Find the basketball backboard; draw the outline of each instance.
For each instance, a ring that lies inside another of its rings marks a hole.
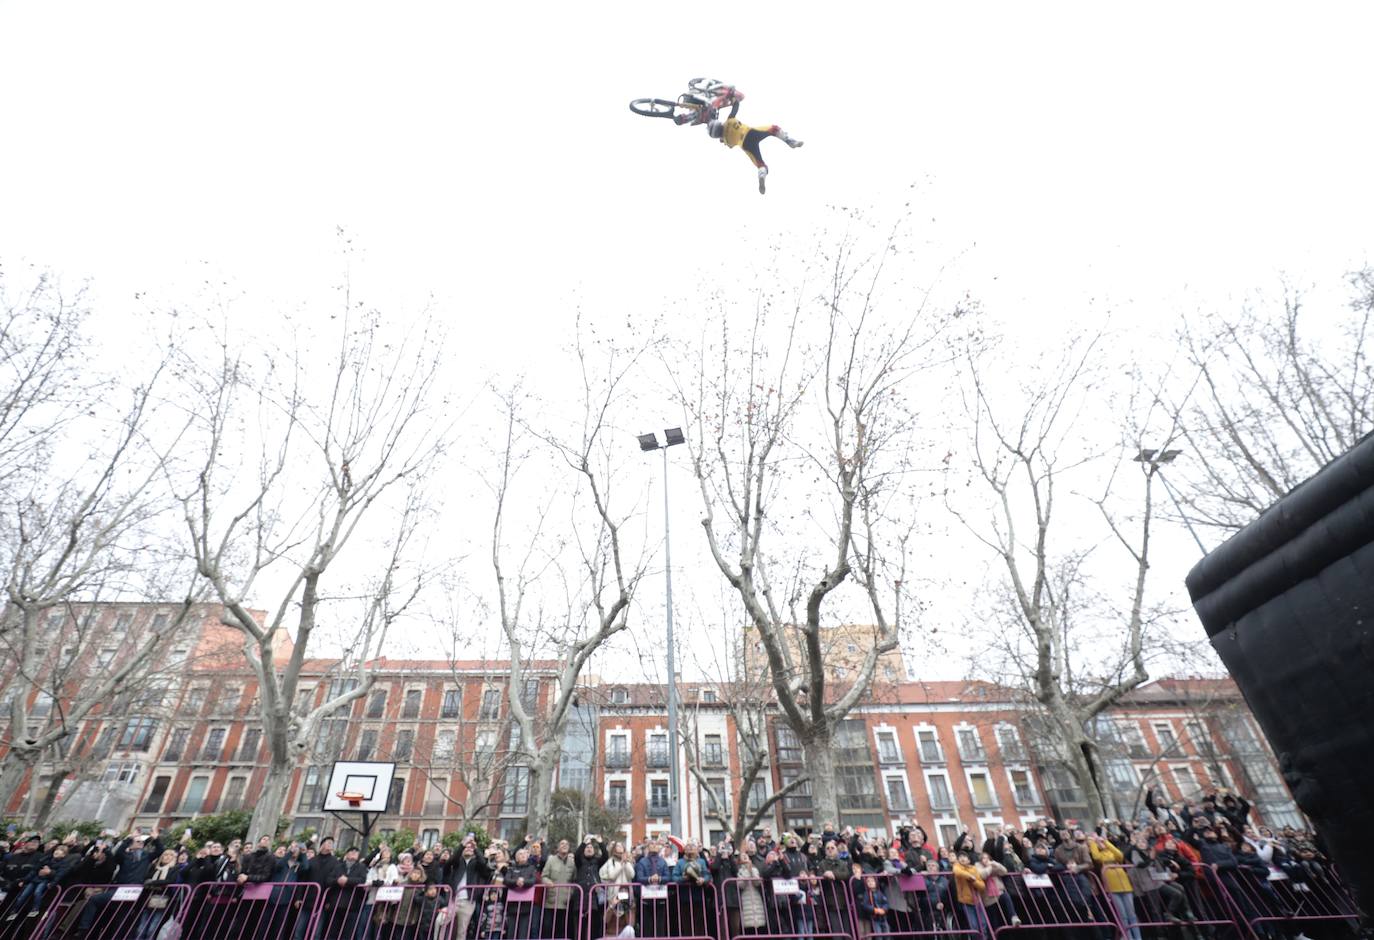
[[[396,764],[387,762],[337,761],[332,767],[322,809],[327,812],[347,812],[384,813],[386,809]],[[346,794],[353,799],[345,799],[341,794]]]

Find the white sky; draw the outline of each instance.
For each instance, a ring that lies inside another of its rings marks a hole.
[[[770,247],[806,251],[808,233],[835,220],[838,207],[872,207],[885,218],[910,200],[927,264],[949,294],[971,293],[1013,335],[1037,336],[1106,319],[1150,343],[1160,325],[1189,310],[1232,307],[1280,277],[1327,282],[1370,259],[1374,244],[1368,37],[1374,33],[1371,4],[1061,4],[743,3],[714,8],[636,3],[6,3],[0,4],[0,260],[24,259],[96,285],[97,313],[114,337],[146,303],[187,303],[207,281],[226,280],[263,302],[243,308],[246,325],[327,293],[340,274],[338,227],[353,238],[362,290],[374,304],[413,310],[432,295],[460,337],[455,366],[485,375],[540,370],[561,360],[576,309],[607,325],[689,307],[701,284],[729,283],[760,266]],[[631,115],[625,103],[638,96],[674,97],[695,74],[733,81],[747,94],[740,117],[753,124],[779,123],[807,144],[796,152],[766,141],[770,192],[760,198],[749,161],[694,130]],[[695,534],[695,507],[685,506],[676,531]],[[644,429],[678,422],[645,416]]]

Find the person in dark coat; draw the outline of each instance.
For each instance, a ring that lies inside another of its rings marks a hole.
[[[514,860],[507,867],[502,881],[509,892],[521,892],[521,898],[539,883],[539,868],[533,863],[531,852],[522,846],[516,852]],[[505,921],[509,928],[507,937],[516,940],[528,940],[531,936],[531,925],[538,922],[534,915],[534,902],[531,895],[529,899],[511,899],[508,893]]]

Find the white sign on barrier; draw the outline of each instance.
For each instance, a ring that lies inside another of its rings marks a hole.
[[[772,882],[774,895],[794,895],[800,893],[797,879],[789,879],[775,878]]]
[[[667,885],[660,884],[658,885],[644,885],[641,891],[641,895],[644,900],[666,900],[668,896],[668,890]]]
[[[121,902],[136,901],[141,895],[143,890],[142,886],[122,886],[115,889],[112,900],[116,902]]]
[[[378,902],[399,902],[403,897],[405,888],[401,886],[384,886],[377,889],[375,899]]]
[[[1039,874],[1027,874],[1023,876],[1023,884],[1029,888],[1052,888],[1052,881],[1049,875]]]

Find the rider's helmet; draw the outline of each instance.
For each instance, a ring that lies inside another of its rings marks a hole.
[[[720,139],[724,136],[725,124],[722,120],[711,120],[708,125],[708,132],[711,138],[716,139]]]

